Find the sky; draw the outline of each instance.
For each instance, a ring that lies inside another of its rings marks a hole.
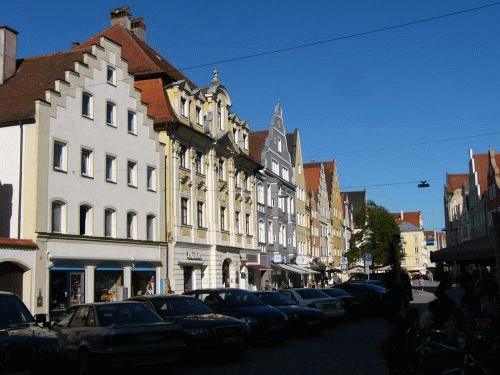
[[[131,8],[133,18],[145,18],[147,42],[200,87],[209,86],[214,66],[218,68],[221,82],[228,90],[233,104],[232,111],[249,123],[252,131],[268,129],[276,102],[282,103],[287,133],[299,128],[304,162],[337,161],[341,191],[366,190],[369,199],[393,212],[421,210],[425,230],[441,230],[444,226],[444,187],[447,173],[468,173],[469,149],[476,153],[486,153],[490,147],[500,152],[500,20],[500,2],[496,0],[393,0],[261,1],[242,2],[222,0],[214,1],[125,0],[57,1],[0,0],[0,25],[7,25],[18,31],[18,59],[67,50],[74,41],[82,42],[109,26],[109,12],[124,5]],[[425,179],[430,188],[418,188],[418,183]]]

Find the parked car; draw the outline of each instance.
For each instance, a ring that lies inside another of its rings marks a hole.
[[[219,289],[202,289],[187,292],[183,294],[194,296],[206,304],[217,313],[234,317],[248,324],[251,330],[250,339],[252,343],[264,342],[278,344],[283,341],[288,322],[287,316],[275,308],[263,302],[251,292],[235,288],[221,288]]]
[[[313,288],[290,288],[286,289],[283,289],[279,291],[290,298],[299,305],[319,309],[325,314],[325,318],[332,322],[336,322],[345,316],[345,311],[342,306],[340,298],[335,297],[331,297],[319,289]]]
[[[331,297],[335,297],[340,298],[343,307],[346,312],[345,318],[351,320],[359,319],[364,313],[362,304],[360,298],[356,297],[344,290],[337,288],[326,288],[320,290],[327,294]]]
[[[70,307],[65,311],[53,325],[53,329],[57,332],[67,359],[72,364],[76,364],[80,374],[89,374],[103,367],[109,367],[143,364],[149,364],[167,362],[181,359],[186,347],[183,332],[179,325],[165,322],[160,316],[139,302],[128,301],[126,302],[107,302],[83,304]]]
[[[55,333],[46,327],[41,326],[45,321],[45,316],[41,315],[34,317],[20,298],[9,292],[0,292],[0,374],[27,374],[62,373],[61,361],[63,357],[59,341]]]
[[[242,358],[247,349],[250,329],[246,323],[233,317],[217,314],[205,304],[192,296],[180,295],[148,295],[144,296],[138,296],[131,299],[142,303],[153,310],[167,322],[175,323],[181,326],[184,331],[189,354],[194,353],[215,355],[213,354],[229,355],[233,358]]]
[[[325,315],[323,311],[315,308],[301,306],[284,294],[276,291],[261,291],[253,293],[264,302],[286,314],[289,320],[289,331],[292,335],[297,333],[306,334],[312,334],[316,335],[320,333],[324,327],[324,321]]]
[[[372,316],[385,316],[388,312],[388,308],[392,306],[392,297],[389,291],[384,288],[368,282],[362,282],[358,281],[356,282],[349,282],[335,285],[333,288],[339,288],[359,298],[361,301],[363,308],[367,315]]]

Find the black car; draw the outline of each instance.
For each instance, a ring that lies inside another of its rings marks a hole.
[[[289,320],[289,334],[311,334],[315,335],[320,334],[324,327],[324,323],[325,315],[323,311],[315,308],[300,306],[291,299],[285,295],[276,291],[261,291],[253,293],[262,301],[286,314]]]
[[[180,295],[148,295],[135,297],[130,299],[143,303],[154,311],[159,315],[167,322],[171,322],[179,324],[182,328],[185,334],[188,347],[187,353],[212,354],[230,355],[233,358],[238,359],[242,357],[246,351],[248,344],[248,338],[250,330],[247,324],[238,319],[228,316],[217,314],[209,307],[205,304],[192,296]]]
[[[361,302],[366,315],[375,316],[385,316],[390,312],[389,309],[393,307],[392,294],[386,289],[368,282],[348,282],[346,283],[338,284],[332,287],[344,290],[350,294],[360,299]]]
[[[282,342],[287,328],[288,320],[287,316],[275,308],[265,303],[251,292],[245,290],[233,288],[222,288],[218,289],[203,289],[186,292],[185,294],[194,296],[206,304],[217,313],[234,317],[248,324],[251,330],[250,339],[252,343],[263,342],[278,344]]]
[[[106,302],[77,305],[68,308],[53,325],[53,329],[57,332],[67,361],[71,364],[75,364],[80,374],[91,374],[109,367],[119,367],[170,362],[180,360],[184,355],[186,346],[182,329],[177,324],[167,323],[156,313],[139,302],[130,301]]]
[[[59,367],[62,359],[62,352],[59,341],[54,332],[47,328],[38,325],[44,321],[44,316],[34,318],[28,309],[19,297],[11,293],[5,292],[0,292],[0,373],[5,374],[9,374],[62,373],[62,368]]]
[[[361,318],[364,312],[363,309],[363,305],[361,299],[358,297],[356,297],[348,292],[339,288],[326,288],[320,290],[332,297],[336,297],[340,298],[342,302],[342,306],[346,312],[345,318],[349,320],[353,320]]]

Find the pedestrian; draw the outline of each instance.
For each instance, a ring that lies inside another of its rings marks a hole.
[[[422,276],[420,276],[419,280],[418,280],[421,292],[425,291],[424,290],[425,282]]]
[[[428,275],[429,277],[430,282],[432,283],[433,281],[433,275],[432,271],[429,271]]]
[[[270,290],[270,285],[268,280],[266,278],[264,285],[264,290]]]

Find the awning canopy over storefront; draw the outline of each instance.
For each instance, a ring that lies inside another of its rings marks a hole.
[[[271,268],[267,266],[260,264],[253,264],[247,263],[246,266],[257,270],[261,270],[265,271],[266,270],[270,270]]]
[[[457,245],[445,248],[431,253],[430,257],[432,262],[438,262],[442,261],[449,262],[467,263],[490,264],[495,264],[495,243],[493,238],[488,237],[484,237],[461,243]]]
[[[311,269],[296,265],[286,264],[273,264],[275,267],[283,269],[283,270],[292,272],[300,274],[319,274],[320,272]]]

